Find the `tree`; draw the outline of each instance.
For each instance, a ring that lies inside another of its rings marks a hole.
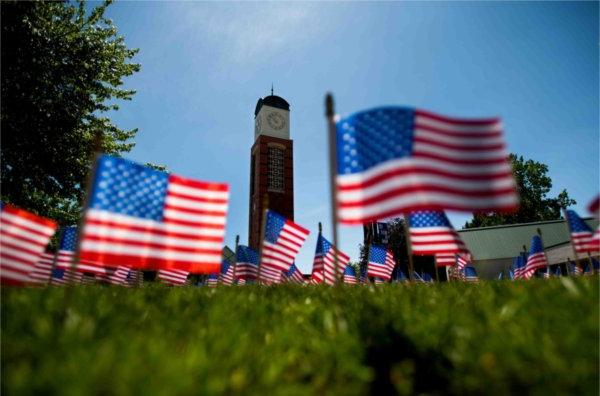
[[[510,154],[509,159],[512,165],[520,200],[519,209],[513,213],[501,213],[495,212],[475,213],[473,219],[465,224],[465,228],[521,223],[561,219],[561,208],[576,204],[576,201],[570,198],[566,190],[562,190],[556,198],[548,198],[547,195],[552,187],[552,179],[547,175],[548,166],[544,164],[530,159],[526,160],[521,156]]]
[[[1,199],[57,220],[63,224],[72,224],[77,220],[94,149],[94,141],[100,141],[100,147],[103,152],[117,155],[130,150],[135,143],[130,142],[138,130],[121,130],[111,122],[106,113],[118,110],[117,100],[131,100],[135,92],[121,88],[124,78],[140,70],[140,65],[129,62],[139,50],[128,49],[112,22],[103,15],[110,1],[106,2],[87,13],[84,2],[3,2],[1,9],[2,22],[1,51],[1,119],[2,136],[1,159]]]

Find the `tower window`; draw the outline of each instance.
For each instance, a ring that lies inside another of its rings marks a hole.
[[[268,156],[268,187],[269,191],[284,192],[284,150],[278,147],[269,147]]]

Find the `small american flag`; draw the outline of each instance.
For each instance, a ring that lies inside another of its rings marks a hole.
[[[22,285],[30,281],[29,275],[44,252],[45,248],[57,227],[55,222],[11,205],[0,203],[0,282],[4,285]]]
[[[232,285],[234,281],[234,273],[235,267],[231,264],[225,260],[222,263],[220,273],[220,280],[222,284],[227,285]]]
[[[267,267],[278,269],[281,271],[287,271],[294,262],[295,257],[308,236],[309,231],[290,220],[268,209],[267,214],[265,232],[262,248],[261,257],[262,272],[266,266]]]
[[[580,218],[574,210],[567,210],[566,215],[569,226],[570,234],[575,250],[578,254],[591,253],[600,251],[600,245],[595,241],[592,229]]]
[[[537,269],[546,267],[548,263],[547,263],[541,238],[537,235],[533,235],[532,239],[529,254],[527,260],[523,277],[527,279],[531,278]]]
[[[236,257],[236,278],[240,280],[242,279],[247,280],[253,280],[257,279],[258,275],[258,267],[259,257],[257,252],[253,249],[249,247],[241,245],[238,245]]]
[[[131,269],[128,267],[122,266],[118,266],[115,270],[110,273],[107,278],[109,283],[116,285],[129,286],[128,281],[127,283],[127,278]]]
[[[454,253],[438,253],[440,254],[435,254],[435,262],[437,267],[441,267],[450,266],[454,265],[456,262],[456,254]]]
[[[289,270],[285,273],[286,279],[291,282],[295,283],[304,284],[304,279],[303,275],[300,271],[296,266],[297,265],[293,264],[292,265]]]
[[[523,256],[519,254],[519,256],[513,258],[512,269],[513,267],[513,279],[520,279],[524,270],[525,266],[525,261]]]
[[[465,280],[471,282],[478,282],[479,280],[477,273],[474,267],[470,266],[466,266],[464,269],[465,276]]]
[[[207,286],[212,288],[217,287],[218,284],[219,274],[209,274],[207,278]]]
[[[384,279],[377,277],[376,276],[373,280],[373,283],[376,285],[384,284],[385,283]]]
[[[124,159],[104,155],[98,159],[89,206],[84,215],[84,224],[81,247],[81,259],[111,265],[116,262],[136,269],[183,269],[193,273],[209,273],[219,270],[229,196],[229,185],[193,180],[155,170]]]
[[[468,257],[469,255],[460,254],[456,254],[456,265],[457,269],[461,271],[467,266],[469,262]]]
[[[176,286],[180,286],[186,284],[189,272],[184,270],[159,270],[157,275],[160,280],[166,283]]]
[[[505,148],[501,122],[498,118],[480,119],[460,119],[443,116],[417,109],[402,107],[382,107],[353,114],[337,121],[337,184],[340,222],[350,224],[364,223],[392,217],[408,211],[453,209],[462,211],[507,210],[516,208],[518,201],[514,179]]]
[[[318,283],[322,282],[329,285],[335,284],[337,277],[341,276],[350,259],[346,254],[336,249],[333,245],[320,234],[319,233],[313,265],[312,279]],[[334,270],[335,264],[335,257],[334,257],[336,250],[337,250],[338,268],[337,272]]]
[[[259,279],[262,283],[267,284],[279,283],[282,281],[283,271],[278,268],[267,266],[262,266],[259,271],[260,275],[259,274]]]
[[[387,281],[391,280],[391,275],[395,266],[394,258],[392,252],[383,246],[375,245],[371,245],[369,250],[368,271],[368,276],[377,277]]]
[[[570,262],[569,264],[570,272],[572,275],[577,276],[582,275],[583,272],[581,268],[573,262]]]
[[[347,265],[344,271],[343,276],[343,283],[348,284],[357,284],[357,280],[355,270],[353,266]]]
[[[464,253],[469,252],[459,236],[450,223],[444,212],[436,211],[418,211],[410,214],[408,219],[410,232],[410,240],[413,253],[419,255],[434,255],[440,253]]]
[[[31,282],[37,284],[48,284],[52,270],[53,263],[54,257],[54,253],[46,252],[41,255],[33,270],[29,273],[29,277]]]
[[[65,278],[66,269],[59,269],[57,268],[52,271],[52,276],[50,284],[52,285],[59,286],[65,285],[68,281]]]
[[[77,227],[74,226],[63,227],[56,262],[57,268],[61,268],[71,270],[73,265],[73,259],[75,252],[77,241]],[[80,260],[76,265],[75,270],[79,272],[86,272],[93,273],[98,275],[107,276],[114,271],[115,267],[106,267],[101,263],[94,262],[89,260]]]
[[[404,282],[408,281],[408,279],[404,272],[398,268],[395,279],[393,279],[397,282]]]
[[[141,287],[143,284],[144,277],[143,275],[143,271],[137,270],[131,270],[128,276],[127,281],[130,286],[137,287]]]

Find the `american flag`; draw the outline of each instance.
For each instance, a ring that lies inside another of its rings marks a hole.
[[[236,278],[239,280],[243,279],[246,280],[253,280],[257,279],[258,275],[258,267],[259,257],[257,252],[253,249],[249,247],[241,245],[238,245],[237,249],[236,258]]]
[[[550,279],[551,275],[551,273],[547,268],[545,271],[541,271],[541,274],[544,279]]]
[[[416,281],[416,282],[423,283],[430,283],[424,278],[425,277],[420,275],[415,271],[413,271],[413,276]]]
[[[217,287],[218,284],[219,274],[209,274],[207,278],[207,282],[206,282],[208,287]]]
[[[383,284],[385,283],[384,279],[377,277],[376,276],[373,280],[373,283],[376,285]]]
[[[63,227],[56,262],[57,268],[72,269],[73,262],[77,241],[77,227],[74,226]],[[78,260],[75,270],[79,272],[88,272],[103,276],[107,276],[114,271],[114,267],[106,267],[102,264],[88,260]]]
[[[377,245],[371,245],[369,250],[368,269],[368,276],[377,277],[381,278],[386,281],[389,281],[395,265],[393,254],[386,247]]]
[[[408,281],[408,279],[404,272],[398,268],[395,279],[393,279],[397,282],[404,282]]]
[[[189,272],[184,270],[159,270],[157,275],[160,280],[166,283],[176,286],[180,286],[186,284]]]
[[[343,276],[343,283],[348,284],[357,284],[357,279],[354,267],[347,265],[344,271]]]
[[[67,270],[63,269],[55,268],[52,272],[52,276],[50,284],[53,285],[59,286],[64,285],[68,282],[65,278],[65,274]]]
[[[32,283],[41,284],[48,284],[52,270],[53,263],[54,257],[54,253],[44,252],[40,257],[35,265],[34,269],[29,273],[29,278]]]
[[[479,279],[476,271],[474,267],[470,266],[466,266],[464,269],[465,279],[466,281],[473,282],[478,282]]]
[[[240,285],[245,285],[251,283],[245,279],[241,278],[237,278],[236,284],[242,286]]]
[[[518,200],[513,174],[507,159],[501,122],[498,118],[482,119],[459,119],[442,116],[422,110],[403,107],[382,107],[353,114],[337,121],[337,159],[338,169],[337,184],[340,222],[350,224],[363,223],[392,217],[408,211],[453,209],[462,211],[507,210],[516,208]]]
[[[227,285],[232,285],[234,281],[234,273],[235,267],[231,264],[225,260],[222,263],[220,271],[220,280],[222,284]]]
[[[266,220],[266,226],[262,248],[261,257],[261,265],[263,268],[259,271],[264,271],[265,267],[269,267],[283,271],[287,271],[293,263],[296,255],[307,238],[309,231],[290,220],[268,209]]]
[[[571,262],[568,264],[570,271],[570,273],[575,276],[583,275],[582,274],[583,272],[581,268],[573,262]]]
[[[81,259],[94,261],[109,265],[116,263],[138,269],[183,269],[193,273],[209,273],[219,270],[229,196],[229,185],[193,180],[155,170],[124,159],[104,155],[98,159],[90,202],[84,216],[85,225],[83,231],[81,247]]]
[[[139,287],[143,285],[143,271],[137,270],[131,270],[128,276],[127,281],[130,286]]]
[[[319,233],[313,265],[312,279],[316,280],[318,284],[322,282],[329,285],[335,284],[337,277],[341,276],[350,259],[347,255],[334,247],[333,245],[320,234]],[[337,249],[338,271],[334,271],[335,264],[335,260],[334,256]]]
[[[127,279],[128,275],[131,270],[129,267],[122,266],[118,266],[109,274],[107,278],[109,283],[116,285],[129,286]]]
[[[81,284],[86,285],[92,285],[96,283],[96,280],[94,275],[92,274],[83,273],[81,279]]]
[[[295,283],[304,284],[304,279],[303,275],[300,271],[296,266],[297,265],[293,264],[292,265],[289,270],[285,273],[285,275],[288,281]]]
[[[457,259],[455,253],[438,253],[440,254],[435,254],[435,262],[437,267],[440,267],[451,266],[455,264]]]
[[[455,256],[456,264],[456,268],[461,271],[468,265],[467,255],[461,254],[456,254]]]
[[[600,251],[600,245],[594,239],[592,229],[580,218],[574,210],[566,210],[566,215],[571,238],[576,252],[578,254],[589,253]]]
[[[546,267],[548,264],[544,252],[544,250],[541,238],[537,235],[533,235],[532,239],[529,254],[527,260],[523,277],[528,279],[531,278],[537,269]]]
[[[45,248],[56,229],[56,223],[52,221],[11,205],[0,203],[0,283],[10,285],[22,285],[29,281],[29,275],[44,252]]]
[[[436,211],[419,211],[410,214],[408,218],[410,233],[410,240],[413,253],[419,255],[434,255],[440,253],[464,253],[469,252],[459,236],[450,223],[444,212]]]
[[[282,281],[283,271],[278,268],[263,265],[259,270],[259,279],[262,283],[266,284],[279,283]]]
[[[518,279],[522,278],[523,272],[525,268],[525,261],[524,256],[520,255],[518,256],[513,258],[512,269],[513,267],[513,279]]]

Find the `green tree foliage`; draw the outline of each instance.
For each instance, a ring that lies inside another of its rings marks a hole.
[[[118,110],[118,100],[130,100],[135,92],[121,88],[124,78],[140,70],[140,65],[130,62],[138,49],[128,49],[112,22],[103,16],[110,0],[86,13],[84,2],[3,2],[1,9],[2,18],[1,55],[1,124],[2,132],[1,165],[2,200],[53,218],[64,224],[76,222],[93,151],[99,140],[104,153],[117,154],[131,150],[134,143],[130,142],[138,130],[123,130],[114,125],[107,116],[109,112]]]
[[[503,213],[491,212],[474,214],[473,219],[465,224],[465,228],[471,228],[487,226],[554,220],[561,218],[561,208],[576,204],[576,201],[570,198],[566,190],[562,190],[557,197],[551,198],[546,197],[552,188],[552,179],[547,175],[548,169],[547,165],[530,159],[526,160],[521,156],[510,154],[509,159],[512,165],[520,199],[519,209],[513,213]]]

